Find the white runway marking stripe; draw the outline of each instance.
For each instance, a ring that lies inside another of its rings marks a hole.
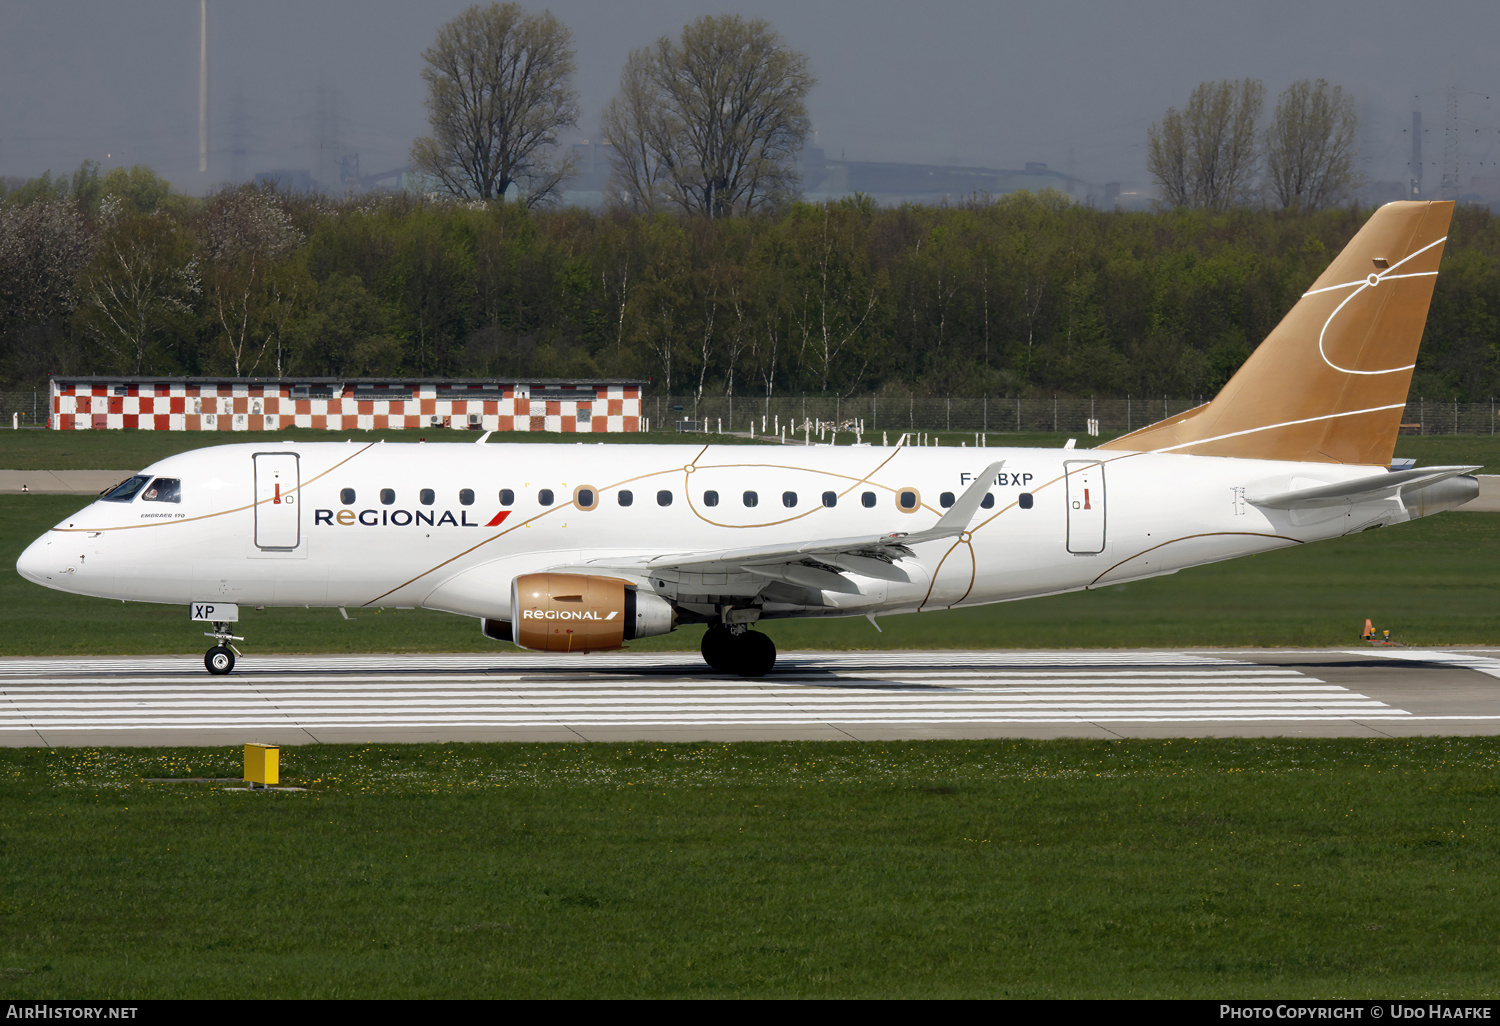
[[[793,653],[782,658],[783,671],[762,679],[727,678],[709,673],[695,655],[614,653],[588,656],[247,657],[230,678],[210,678],[195,659],[0,659],[0,730],[71,731],[303,728],[310,730],[377,728],[542,728],[950,724],[1289,722],[1410,718],[1405,711],[1300,672],[1223,657],[1178,653]]]
[[[1466,653],[1445,652],[1416,649],[1391,649],[1377,648],[1370,650],[1357,650],[1348,652],[1349,655],[1374,656],[1387,659],[1455,665],[1461,666],[1492,677],[1500,678],[1500,659]]]
[[[433,694],[446,687],[451,695],[488,693],[553,695],[561,690],[624,694],[703,695],[750,689],[805,694],[822,689],[841,694],[863,691],[906,692],[939,695],[947,693],[973,693],[983,690],[1004,692],[1044,689],[1055,694],[1072,690],[1094,693],[1113,691],[1136,693],[1144,692],[1231,691],[1252,687],[1256,690],[1343,690],[1334,684],[1310,683],[1304,678],[1279,678],[1269,682],[1219,678],[1211,683],[1145,682],[1130,684],[1088,684],[1082,679],[1070,679],[1064,682],[1010,681],[986,688],[985,682],[965,680],[946,687],[943,682],[904,683],[896,680],[876,685],[857,680],[831,685],[828,677],[797,686],[759,681],[709,682],[688,679],[681,685],[654,687],[621,685],[617,682],[541,682],[534,679],[508,684],[487,681],[468,688],[455,688],[452,681],[417,682],[407,677],[402,683],[343,682],[336,684],[261,681],[239,685],[129,685],[88,680],[71,687],[39,679],[0,684],[0,695],[63,694],[78,696],[131,694],[160,694],[235,695],[253,693],[415,692]]]
[[[798,708],[839,713],[873,709],[903,710],[916,713],[947,709],[1006,710],[1046,707],[1095,710],[1134,709],[1161,705],[1160,697],[1113,696],[1106,700],[1092,696],[1058,697],[1038,695],[1011,699],[983,698],[952,702],[894,701],[847,701],[837,697],[822,698],[810,697],[772,704],[733,697],[695,702],[696,709],[756,711],[770,709]],[[14,703],[0,707],[0,719],[16,713],[45,716],[102,716],[116,711],[138,713],[148,706],[165,715],[184,710],[218,709],[227,711],[271,708],[286,713],[301,710],[357,709],[371,712],[383,708],[398,714],[403,711],[515,712],[497,701],[483,704],[435,703],[426,695],[409,700],[372,702],[366,699],[324,700],[292,703],[192,701],[154,704],[141,702],[112,702],[66,710],[49,703]],[[679,701],[662,699],[576,698],[549,704],[545,711],[552,715],[615,709],[632,711],[648,709],[674,713],[685,709]],[[1173,706],[1189,705],[1211,709],[1289,707],[1282,696],[1173,696]],[[1295,708],[1348,708],[1352,706],[1384,709],[1384,704],[1352,694],[1335,696],[1317,696],[1318,700],[1297,702]]]
[[[1093,652],[891,652],[785,653],[779,658],[777,677],[821,668],[825,671],[873,673],[880,667],[899,667],[902,673],[929,666],[943,673],[1002,671],[1008,669],[1060,670],[1083,667],[1103,672],[1124,672],[1135,667],[1187,669],[1197,671],[1236,669],[1248,672],[1268,670],[1252,662],[1186,653],[1129,651]],[[334,671],[342,673],[368,670],[434,673],[449,670],[472,673],[608,674],[635,673],[647,668],[702,671],[699,658],[681,653],[645,654],[626,652],[543,656],[512,652],[503,654],[384,656],[278,655],[247,655],[235,674]],[[200,656],[181,656],[0,658],[0,676],[67,673],[150,674],[169,672],[205,676]]]
[[[401,696],[455,698],[535,698],[555,701],[571,695],[604,699],[659,698],[674,701],[755,695],[756,700],[793,700],[821,696],[852,702],[872,695],[907,701],[965,701],[991,697],[1006,699],[1024,696],[1162,696],[1178,698],[1268,694],[1291,695],[1344,694],[1348,690],[1335,684],[1283,682],[1270,685],[1214,684],[1055,686],[949,687],[889,685],[884,687],[811,685],[793,688],[749,685],[705,687],[698,682],[677,687],[538,687],[533,683],[508,687],[488,685],[469,688],[425,687],[412,683],[371,688],[352,684],[337,686],[262,686],[208,690],[171,687],[99,687],[64,688],[55,684],[0,688],[0,701],[64,701],[104,704],[126,701],[178,701],[188,698],[204,701],[325,699],[348,696],[388,699]]]

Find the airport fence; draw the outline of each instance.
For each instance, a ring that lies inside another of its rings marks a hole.
[[[36,389],[25,391],[0,391],[0,429],[9,429],[13,427],[28,428],[46,428],[48,424],[49,405],[50,401],[48,389]]]
[[[1169,397],[1108,399],[1076,398],[957,397],[942,398],[785,396],[772,398],[647,396],[641,404],[653,430],[747,433],[753,427],[755,434],[816,433],[825,429],[851,431],[857,424],[867,437],[872,432],[942,431],[992,433],[1019,432],[1053,432],[1088,437],[1092,423],[1099,434],[1124,433],[1190,410],[1206,399]],[[1403,433],[1434,435],[1497,434],[1497,399],[1482,403],[1432,401],[1419,397],[1408,402],[1403,419]],[[0,391],[0,429],[47,427],[49,394],[45,389]]]
[[[874,432],[942,431],[992,433],[1019,432],[1055,432],[1081,436],[1125,433],[1185,412],[1205,402],[1207,398],[1131,397],[1116,399],[1072,398],[962,397],[935,398],[789,396],[757,399],[745,397],[657,397],[643,398],[643,413],[651,418],[651,429],[709,432],[815,434],[826,429],[852,430],[857,426],[867,437]],[[1408,402],[1402,421],[1402,433],[1437,435],[1497,433],[1497,402],[1493,398],[1487,403],[1438,402],[1419,397]]]

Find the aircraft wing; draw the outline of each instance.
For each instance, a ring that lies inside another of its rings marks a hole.
[[[1349,502],[1374,500],[1399,491],[1422,487],[1481,469],[1476,466],[1448,466],[1384,472],[1350,481],[1299,489],[1248,491],[1245,499],[1254,506],[1291,510],[1336,505]]]
[[[582,563],[589,570],[611,569],[642,575],[694,573],[746,573],[769,580],[779,580],[812,588],[853,593],[859,589],[839,572],[846,571],[883,580],[904,582],[910,579],[894,562],[913,556],[912,545],[958,537],[966,531],[988,490],[1005,464],[1000,460],[986,468],[935,525],[924,530],[816,540],[798,543],[646,556],[634,560],[604,559]]]

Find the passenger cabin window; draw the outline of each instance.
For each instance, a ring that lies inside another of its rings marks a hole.
[[[541,506],[551,506],[554,502],[554,492],[550,489],[541,489],[538,494],[538,501]]]
[[[628,507],[632,505],[633,501],[633,492],[627,489],[623,489],[617,493],[617,501],[619,506],[624,507]]]
[[[147,482],[151,480],[151,475],[136,475],[122,482],[102,496],[104,501],[121,502],[130,502]]]
[[[420,489],[419,496],[419,500],[422,505],[427,506],[433,505],[435,500],[435,493],[433,489],[429,488]]]
[[[867,491],[862,493],[861,498],[862,506],[866,508],[874,508],[876,505],[876,497],[873,492]]]
[[[837,503],[837,496],[836,492],[830,491],[825,491],[822,495],[821,499],[823,507],[834,508]]]
[[[704,491],[703,498],[703,504],[708,507],[714,507],[718,505],[719,497],[717,491],[712,490]]]
[[[667,490],[660,490],[657,494],[657,501],[659,506],[665,507],[672,505],[673,497],[671,491]]]
[[[797,505],[798,499],[797,494],[791,491],[783,492],[782,499],[784,507],[793,508]]]
[[[499,492],[499,501],[502,506],[508,507],[513,505],[515,500],[515,492],[511,489],[501,489]]]
[[[898,509],[902,512],[913,512],[918,508],[920,501],[918,493],[913,489],[901,489],[897,495],[897,503]]]
[[[395,494],[394,489],[388,488],[382,488],[380,491],[380,502],[384,505],[388,506],[394,504],[395,500]]]
[[[346,506],[353,505],[356,501],[356,493],[354,489],[350,488],[343,488],[340,493],[340,500],[342,504]]]
[[[589,486],[579,486],[574,493],[574,503],[580,509],[585,511],[594,509],[597,503],[597,491]]]
[[[953,492],[944,492],[940,494],[939,502],[944,509],[952,507],[955,502],[955,497]]]
[[[758,505],[758,494],[754,491],[745,491],[743,494],[743,503],[745,507],[754,507]]]
[[[159,477],[146,489],[142,496],[143,501],[154,501],[179,503],[181,491],[180,480],[171,478]]]
[[[991,493],[987,493],[981,502],[981,507],[985,509],[993,508],[995,504],[995,496]]]
[[[462,505],[466,506],[473,505],[475,500],[475,492],[471,489],[466,488],[459,491],[459,500]]]
[[[1034,503],[1034,499],[1032,493],[1021,493],[1018,500],[1020,508],[1025,509],[1031,509]]]

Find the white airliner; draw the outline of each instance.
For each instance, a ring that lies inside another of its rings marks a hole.
[[[40,585],[85,595],[182,605],[214,628],[205,666],[218,675],[233,669],[239,606],[417,607],[477,617],[486,636],[547,652],[602,650],[692,624],[705,625],[702,654],[714,669],[754,677],[772,669],[776,648],[753,624],[785,617],[885,615],[998,602],[1099,587],[1405,521],[1459,505],[1478,494],[1472,466],[1391,470],[1391,458],[1453,204],[1406,202],[1381,207],[1215,399],[1202,407],[1089,450],[843,446],[775,447],[690,445],[285,443],[270,439],[187,452],[149,466],[35,541],[18,560],[18,572]]]

